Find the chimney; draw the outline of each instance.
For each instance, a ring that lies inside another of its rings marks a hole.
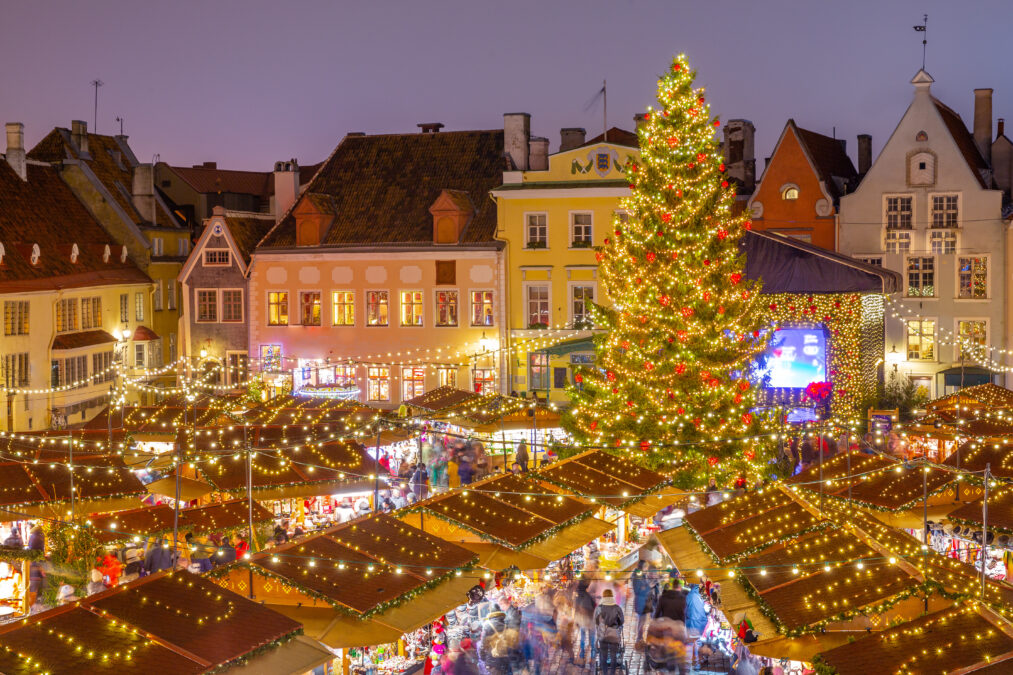
[[[438,133],[440,129],[446,126],[442,123],[438,122],[431,122],[427,123],[421,123],[417,124],[423,134],[430,133]]]
[[[7,147],[6,160],[12,168],[24,182],[27,180],[26,166],[26,152],[24,146],[24,126],[22,122],[6,123]]]
[[[77,149],[79,153],[89,153],[88,142],[88,134],[86,121],[78,120],[73,120],[71,127],[71,139],[74,145]]]
[[[290,209],[299,195],[300,177],[299,167],[296,159],[292,158],[288,161],[280,161],[275,163],[273,176],[274,184],[274,212],[276,223]]]
[[[998,118],[997,123],[997,133],[996,138],[1002,137],[1004,134],[1004,118]]]
[[[510,157],[516,169],[522,171],[528,170],[529,166],[530,138],[530,113],[506,113],[504,117],[504,150]]]
[[[153,185],[154,174],[152,164],[147,163],[134,166],[132,185],[132,202],[143,220],[148,223],[155,223],[155,203]]]
[[[199,165],[193,165],[193,169],[194,168],[217,169],[217,163],[212,161],[206,161]]]
[[[529,143],[529,169],[543,171],[548,169],[548,151],[549,139],[542,137],[532,136]]]
[[[871,145],[872,137],[868,134],[859,134],[857,138],[858,140],[858,173],[863,176],[870,170],[872,161],[872,152]]]
[[[974,140],[986,163],[991,167],[991,145],[992,137],[991,133],[992,117],[992,96],[993,90],[989,88],[980,88],[974,90],[975,103],[974,108],[973,133]]]
[[[584,128],[562,128],[560,132],[561,136],[560,153],[569,150],[585,145],[586,131]]]

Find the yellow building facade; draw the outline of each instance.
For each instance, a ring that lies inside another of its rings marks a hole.
[[[595,250],[613,231],[615,217],[624,218],[619,201],[630,194],[626,172],[627,162],[640,156],[635,134],[615,128],[588,143],[574,143],[566,132],[579,132],[582,140],[583,130],[563,130],[562,150],[546,157],[530,156],[527,170],[505,171],[503,185],[492,192],[498,207],[498,238],[506,242],[504,265],[507,273],[509,390],[559,403],[569,402],[564,388],[572,382],[573,366],[594,362],[590,303],[611,304],[601,289]],[[540,139],[532,139],[532,149]]]

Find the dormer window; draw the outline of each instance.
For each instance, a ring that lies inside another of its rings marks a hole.
[[[799,187],[793,184],[782,186],[781,192],[781,196],[783,200],[791,201],[798,200],[799,196]]]
[[[109,245],[107,244],[104,248],[102,259],[104,263],[108,263],[110,259],[111,255],[111,250]]]
[[[39,245],[37,243],[33,244],[30,260],[32,265],[37,265],[39,261],[41,253]]]
[[[127,259],[128,253],[127,248],[124,244],[121,249],[120,259],[121,263],[125,263]]]
[[[76,243],[72,245],[72,247],[70,255],[70,259],[73,264],[77,263],[79,255],[79,249],[77,244]]]
[[[475,213],[475,208],[468,193],[464,191],[444,189],[430,207],[429,210],[433,218],[433,242],[437,244],[457,244]]]

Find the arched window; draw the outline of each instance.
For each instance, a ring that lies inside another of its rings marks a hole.
[[[799,197],[799,188],[795,185],[790,184],[782,187],[781,194],[783,200],[797,200]]]

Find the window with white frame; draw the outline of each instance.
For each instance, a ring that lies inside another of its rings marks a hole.
[[[958,341],[956,347],[956,359],[968,359],[982,361],[986,356],[987,320],[957,320],[957,327]]]
[[[959,195],[931,195],[931,228],[954,228],[959,226]]]
[[[164,253],[164,242],[163,238],[159,237],[152,237],[152,255],[157,257],[158,256],[162,256]]]
[[[143,321],[145,316],[144,305],[144,292],[137,292],[135,295],[135,318],[137,322]]]
[[[302,291],[300,294],[300,309],[301,325],[308,326],[321,326],[321,293],[318,291]]]
[[[425,367],[402,367],[401,374],[402,401],[408,401],[425,393]]]
[[[571,324],[575,328],[588,328],[592,327],[591,311],[591,306],[594,300],[595,288],[593,284],[573,284],[570,288]]]
[[[495,370],[490,368],[478,368],[473,370],[473,391],[482,394],[495,392]]]
[[[423,325],[423,291],[400,291],[401,326],[410,326],[417,327]]]
[[[166,290],[167,310],[176,310],[176,295],[177,291],[176,282],[173,278],[166,281]]]
[[[493,291],[489,290],[471,291],[471,311],[472,309],[471,322],[471,326],[490,326],[494,325],[493,298]]]
[[[988,287],[988,261],[986,257],[960,257],[958,264],[958,298],[963,299],[987,299]]]
[[[906,321],[907,343],[907,361],[931,361],[935,359],[935,320],[923,319]]]
[[[189,242],[186,238],[182,238],[177,241],[177,255],[180,257],[184,257],[188,255],[189,249]]]
[[[28,335],[30,324],[29,320],[30,314],[30,308],[29,301],[23,300],[16,300],[12,301],[4,301],[4,336]]]
[[[886,230],[885,247],[887,253],[902,253],[910,251],[911,247],[911,232],[898,230]]]
[[[129,318],[129,298],[128,294],[120,294],[120,322],[124,323],[128,322]]]
[[[86,298],[81,298],[81,326],[83,330],[102,328],[101,296]]]
[[[790,201],[798,200],[799,196],[799,188],[794,185],[790,185],[783,188],[781,195],[782,199]]]
[[[153,296],[153,311],[159,311],[163,309],[163,280],[155,280],[155,288]]]
[[[549,372],[548,355],[542,352],[538,352],[529,354],[529,368],[528,387],[529,391],[544,390],[548,388],[549,382]]]
[[[547,215],[543,213],[532,213],[526,215],[526,248],[547,248]]]
[[[455,367],[437,367],[438,383],[440,387],[457,387],[457,381],[458,369]]]
[[[369,401],[380,402],[390,402],[390,368],[385,366],[370,366],[367,370],[367,397]]]
[[[204,266],[228,266],[230,263],[230,249],[205,249],[204,254]]]
[[[458,301],[459,295],[457,290],[436,290],[436,326],[449,327],[458,326]]]
[[[591,246],[592,242],[592,215],[589,211],[584,213],[571,213],[571,246],[575,248],[587,248]]]
[[[332,291],[332,325],[339,326],[354,326],[355,322],[355,295],[354,291],[347,290],[345,291]]]
[[[934,258],[930,256],[913,256],[908,258],[907,271],[907,297],[935,297],[935,276]]]
[[[114,380],[115,373],[113,367],[113,354],[111,351],[98,353],[92,355],[92,384],[100,384]]]
[[[3,376],[5,385],[9,388],[18,387],[26,387],[29,383],[29,352],[21,353],[8,353],[3,355]]]
[[[549,285],[529,285],[527,288],[527,306],[528,328],[547,328],[549,325],[550,309],[549,292],[550,294]]]
[[[860,257],[859,259],[867,264],[879,267],[883,267],[883,258],[880,256],[873,257]]]
[[[389,322],[389,295],[388,291],[367,291],[367,326],[387,326]]]
[[[134,348],[134,366],[137,368],[145,368],[147,363],[146,358],[146,343],[135,343]]]
[[[951,254],[955,252],[957,245],[957,231],[944,229],[942,230],[930,230],[930,249],[933,254]]]
[[[335,379],[335,384],[340,387],[345,388],[354,388],[356,385],[356,367],[353,365],[340,365],[334,367]]]
[[[888,196],[885,201],[885,220],[887,229],[911,229],[913,225],[913,211],[912,207],[913,201],[913,196]]]
[[[65,332],[77,330],[78,326],[78,298],[62,299],[58,301],[56,306],[57,332]]]
[[[261,369],[266,372],[280,372],[282,365],[282,349],[281,345],[273,344],[263,344],[260,349],[260,353]]]
[[[289,323],[289,317],[288,304],[289,294],[285,291],[272,291],[268,293],[268,326],[287,326]]]
[[[243,294],[243,289],[222,289],[221,294],[222,322],[242,322],[244,318],[243,305],[244,307]]]
[[[197,322],[218,322],[218,316],[217,289],[197,289]]]

